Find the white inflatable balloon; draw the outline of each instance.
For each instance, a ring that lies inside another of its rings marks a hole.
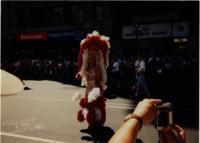
[[[11,95],[16,94],[23,90],[24,87],[22,81],[17,77],[5,71],[0,69],[0,73],[1,85],[0,94],[3,95]]]

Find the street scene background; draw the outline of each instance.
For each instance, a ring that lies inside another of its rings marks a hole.
[[[123,123],[123,118],[134,109],[135,104],[147,96],[142,93],[136,96],[134,86],[136,82],[135,74],[135,63],[137,56],[142,54],[146,67],[145,74],[145,78],[149,92],[150,98],[160,98],[165,102],[172,102],[174,109],[174,122],[182,126],[186,132],[187,142],[191,143],[195,143],[199,142],[199,36],[199,1],[149,2],[144,2],[118,1],[114,2],[98,1],[79,2],[65,1],[34,1],[30,2],[26,1],[1,1],[1,69],[9,72],[15,75],[23,81],[25,89],[17,95],[1,96],[1,139],[2,143],[38,143],[47,142],[51,143],[58,142],[74,143],[85,142],[106,142]],[[102,35],[110,36],[111,49],[109,54],[110,65],[107,70],[108,77],[107,88],[104,93],[106,100],[106,122],[104,126],[95,131],[87,131],[87,123],[79,123],[76,118],[76,114],[79,108],[78,103],[71,100],[74,93],[80,90],[85,90],[80,85],[80,81],[74,78],[77,72],[77,60],[80,41],[88,34],[97,29]],[[139,134],[137,142],[151,143],[158,142],[158,136],[153,124],[144,127]],[[118,65],[118,72],[117,76],[113,73],[114,65]]]

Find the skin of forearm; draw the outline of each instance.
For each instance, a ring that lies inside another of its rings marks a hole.
[[[140,127],[139,128],[139,123],[136,119],[132,118],[133,119],[130,119],[123,124],[114,135],[110,140],[109,143],[132,143],[136,140],[138,132]]]

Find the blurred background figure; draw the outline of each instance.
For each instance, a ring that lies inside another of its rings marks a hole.
[[[134,86],[135,90],[135,94],[133,94],[137,97],[138,96],[150,96],[149,93],[149,91],[146,83],[145,76],[145,72],[146,68],[144,58],[142,54],[139,54],[137,60],[135,62],[135,70],[136,82]]]

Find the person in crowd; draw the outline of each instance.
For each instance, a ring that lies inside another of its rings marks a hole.
[[[112,75],[113,85],[118,88],[120,87],[119,79],[120,73],[120,59],[113,59],[112,70]]]
[[[145,99],[141,101],[140,101],[133,112],[125,117],[124,121],[126,121],[123,124],[111,138],[109,141],[109,143],[132,143],[136,141],[137,136],[143,125],[143,124],[146,125],[151,123],[159,113],[160,111],[155,107],[163,101],[159,99]],[[185,143],[186,141],[186,136],[184,131],[180,126],[176,125],[171,125],[161,130],[163,131],[159,131],[160,143]],[[175,131],[176,133],[173,132]]]
[[[120,67],[119,62],[118,60],[113,60],[112,69],[113,74],[114,73],[118,73],[119,71],[119,65]]]
[[[139,94],[143,94],[145,93],[148,97],[149,95],[149,93],[148,88],[146,83],[144,73],[145,75],[145,62],[143,58],[143,56],[144,55],[140,54],[139,53],[138,58],[135,62],[135,69],[136,79],[135,92],[135,96],[138,96]]]
[[[132,81],[134,81],[134,74],[132,72],[130,60],[126,59],[122,59],[122,61],[120,65],[120,73],[119,77],[120,75],[119,80],[120,82],[119,95],[125,97],[130,96],[131,92],[130,88],[133,83]]]
[[[15,61],[14,67],[15,65],[14,75],[16,75],[22,82],[24,86],[24,90],[30,90],[31,88],[27,86],[24,79],[23,78],[23,74],[22,76],[23,72],[23,69],[22,71],[24,64],[23,66],[23,62],[22,61],[24,60],[19,59],[16,63]]]

